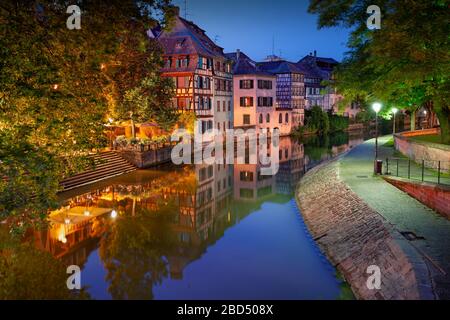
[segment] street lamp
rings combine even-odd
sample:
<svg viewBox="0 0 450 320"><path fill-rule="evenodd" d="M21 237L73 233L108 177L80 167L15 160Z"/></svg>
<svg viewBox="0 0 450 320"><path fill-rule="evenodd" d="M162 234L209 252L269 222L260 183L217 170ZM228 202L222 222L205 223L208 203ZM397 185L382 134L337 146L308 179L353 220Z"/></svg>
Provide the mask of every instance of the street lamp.
<svg viewBox="0 0 450 320"><path fill-rule="evenodd" d="M398 111L398 109L394 107L391 111L392 111L394 119L393 117L393 134L397 133L396 132L396 114Z"/></svg>
<svg viewBox="0 0 450 320"><path fill-rule="evenodd" d="M374 103L372 106L372 107L376 114L376 128L375 147L375 152L374 169L374 173L377 174L378 172L377 168L378 152L378 114L382 107L383 106L379 103Z"/></svg>

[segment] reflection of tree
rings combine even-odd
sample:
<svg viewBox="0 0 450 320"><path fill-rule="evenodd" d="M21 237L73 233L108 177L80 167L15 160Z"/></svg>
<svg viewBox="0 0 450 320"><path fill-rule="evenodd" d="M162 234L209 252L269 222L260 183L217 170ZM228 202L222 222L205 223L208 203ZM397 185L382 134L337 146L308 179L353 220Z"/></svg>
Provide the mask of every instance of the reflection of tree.
<svg viewBox="0 0 450 320"><path fill-rule="evenodd" d="M110 283L109 291L114 299L153 299L152 287L156 284L160 284L168 274L167 255L172 251L176 244L176 235L171 229L170 224L177 210L173 202L162 202L158 204L158 212L152 212L140 206L136 208L135 216L128 215L117 220L102 240L100 244L100 256L108 272L107 279Z"/></svg>
<svg viewBox="0 0 450 320"><path fill-rule="evenodd" d="M68 289L66 283L68 275L62 262L54 258L50 253L38 250L29 243L22 243L17 240L11 238L4 228L0 228L0 300L7 299L67 299L87 297L83 291L81 295L74 295Z"/></svg>

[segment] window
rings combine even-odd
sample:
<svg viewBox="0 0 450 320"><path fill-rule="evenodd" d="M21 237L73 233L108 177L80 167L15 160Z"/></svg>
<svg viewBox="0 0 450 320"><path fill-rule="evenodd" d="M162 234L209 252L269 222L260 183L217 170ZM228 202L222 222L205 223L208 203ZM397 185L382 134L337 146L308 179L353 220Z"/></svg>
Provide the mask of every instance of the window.
<svg viewBox="0 0 450 320"><path fill-rule="evenodd" d="M240 174L240 181L247 182L252 182L254 180L254 176L253 172L247 171L241 171Z"/></svg>
<svg viewBox="0 0 450 320"><path fill-rule="evenodd" d="M171 68L172 66L172 57L168 57L166 61L165 62L165 68Z"/></svg>
<svg viewBox="0 0 450 320"><path fill-rule="evenodd" d="M219 121L217 124L217 129L220 131L221 130L220 123Z"/></svg>
<svg viewBox="0 0 450 320"><path fill-rule="evenodd" d="M254 85L253 84L253 80L240 80L240 89L253 89Z"/></svg>
<svg viewBox="0 0 450 320"><path fill-rule="evenodd" d="M231 109L231 101L228 101L228 110L230 113Z"/></svg>
<svg viewBox="0 0 450 320"><path fill-rule="evenodd" d="M240 106L243 107L252 107L253 105L253 97L241 97L240 100Z"/></svg>
<svg viewBox="0 0 450 320"><path fill-rule="evenodd" d="M258 80L258 89L272 89L272 81L268 80Z"/></svg>
<svg viewBox="0 0 450 320"><path fill-rule="evenodd" d="M282 114L279 114L279 122L280 124L284 121L283 120Z"/></svg>
<svg viewBox="0 0 450 320"><path fill-rule="evenodd" d="M288 123L289 123L289 115L287 112L285 115L285 122Z"/></svg>
<svg viewBox="0 0 450 320"><path fill-rule="evenodd" d="M217 101L217 110L219 113L220 109L220 101Z"/></svg>
<svg viewBox="0 0 450 320"><path fill-rule="evenodd" d="M266 123L270 123L270 114L267 114L266 117Z"/></svg>
<svg viewBox="0 0 450 320"><path fill-rule="evenodd" d="M258 97L258 107L272 107L273 105L273 98L271 97Z"/></svg>
<svg viewBox="0 0 450 320"><path fill-rule="evenodd" d="M263 116L261 113L259 116L259 123L262 124L263 122Z"/></svg>
<svg viewBox="0 0 450 320"><path fill-rule="evenodd" d="M246 125L250 125L250 115L243 115L243 124Z"/></svg>
<svg viewBox="0 0 450 320"><path fill-rule="evenodd" d="M226 101L223 101L223 108L222 109L224 113L226 110Z"/></svg>

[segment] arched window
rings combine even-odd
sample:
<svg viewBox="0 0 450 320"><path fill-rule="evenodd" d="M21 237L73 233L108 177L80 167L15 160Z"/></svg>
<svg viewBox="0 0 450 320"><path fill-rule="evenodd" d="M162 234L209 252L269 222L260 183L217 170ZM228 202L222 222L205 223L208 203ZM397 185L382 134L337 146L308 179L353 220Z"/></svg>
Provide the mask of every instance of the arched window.
<svg viewBox="0 0 450 320"><path fill-rule="evenodd" d="M262 124L263 122L263 116L261 113L259 116L259 123Z"/></svg>
<svg viewBox="0 0 450 320"><path fill-rule="evenodd" d="M279 123L281 124L283 122L283 118L281 112L279 115Z"/></svg>
<svg viewBox="0 0 450 320"><path fill-rule="evenodd" d="M267 114L266 117L266 123L270 123L270 114Z"/></svg>
<svg viewBox="0 0 450 320"><path fill-rule="evenodd" d="M288 123L289 123L289 115L287 112L285 115L285 122Z"/></svg>

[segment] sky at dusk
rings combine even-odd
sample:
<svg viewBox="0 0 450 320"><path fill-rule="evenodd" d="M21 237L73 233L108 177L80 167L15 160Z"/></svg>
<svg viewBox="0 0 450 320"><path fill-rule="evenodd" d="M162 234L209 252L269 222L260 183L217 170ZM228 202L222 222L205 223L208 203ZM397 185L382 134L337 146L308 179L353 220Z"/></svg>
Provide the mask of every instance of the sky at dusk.
<svg viewBox="0 0 450 320"><path fill-rule="evenodd" d="M247 54L254 60L261 61L268 55L272 54L273 40L275 38L275 54L284 58L295 62L304 56L317 49L317 56L331 57L341 61L347 49L346 44L349 31L342 28L329 28L318 30L317 25L317 16L307 13L309 1L304 0L187 0L187 19L194 22L207 32L208 36L224 49L226 53L239 49ZM173 0L173 4L180 6L180 16L185 17L185 0Z"/></svg>

